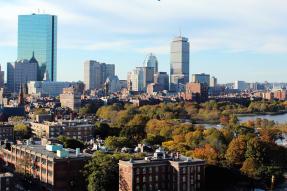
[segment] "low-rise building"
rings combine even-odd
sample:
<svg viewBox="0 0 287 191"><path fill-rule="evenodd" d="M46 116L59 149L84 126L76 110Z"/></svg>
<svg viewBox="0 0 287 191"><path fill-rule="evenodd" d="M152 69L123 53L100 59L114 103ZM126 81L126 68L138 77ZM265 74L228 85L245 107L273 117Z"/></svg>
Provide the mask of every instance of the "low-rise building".
<svg viewBox="0 0 287 191"><path fill-rule="evenodd" d="M45 190L61 191L65 191L72 190L77 183L79 176L80 172L91 157L91 155L84 153L80 153L79 149L74 150L72 149L63 149L62 145L29 145L12 145L10 149L2 145L0 148L0 159L13 169L15 169L18 173L32 176L34 181L40 185Z"/></svg>
<svg viewBox="0 0 287 191"><path fill-rule="evenodd" d="M205 170L205 161L198 159L192 159L187 157L179 156L168 156L163 150L159 149L155 153L153 157L147 157L143 160L119 161L119 170L120 174L119 189L121 191L139 191L144 190L181 191L188 191L201 190L204 188Z"/></svg>
<svg viewBox="0 0 287 191"><path fill-rule="evenodd" d="M92 139L93 137L94 125L90 123L85 120L61 120L63 121L54 122L50 122L46 121L42 123L31 123L31 127L33 134L41 138L45 137L46 138L56 138L61 135L71 138L80 140L84 141L88 141Z"/></svg>

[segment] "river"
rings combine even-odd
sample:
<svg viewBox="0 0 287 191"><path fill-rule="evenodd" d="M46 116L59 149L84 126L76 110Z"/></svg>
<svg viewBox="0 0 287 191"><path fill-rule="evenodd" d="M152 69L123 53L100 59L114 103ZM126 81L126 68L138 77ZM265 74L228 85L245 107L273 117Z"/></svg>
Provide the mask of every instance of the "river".
<svg viewBox="0 0 287 191"><path fill-rule="evenodd" d="M241 122L245 122L249 120L256 120L258 118L270 120L272 120L276 123L287 123L287 113L283 113L285 114L271 115L262 115L246 116L238 117L239 121Z"/></svg>

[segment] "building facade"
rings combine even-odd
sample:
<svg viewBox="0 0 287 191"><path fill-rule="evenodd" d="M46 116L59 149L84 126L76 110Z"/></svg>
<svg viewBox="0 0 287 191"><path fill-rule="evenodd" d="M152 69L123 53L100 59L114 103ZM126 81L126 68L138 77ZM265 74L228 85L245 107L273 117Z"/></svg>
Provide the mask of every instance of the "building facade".
<svg viewBox="0 0 287 191"><path fill-rule="evenodd" d="M4 86L4 70L3 72L0 64L0 88L3 88Z"/></svg>
<svg viewBox="0 0 287 191"><path fill-rule="evenodd" d="M93 137L93 135L94 125L84 120L71 120L67 121L63 120L65 121L51 122L46 121L42 123L31 123L31 125L32 133L36 135L37 137L42 138L48 138L46 139L52 138L56 138L61 135L74 139L76 139L84 141L90 141Z"/></svg>
<svg viewBox="0 0 287 191"><path fill-rule="evenodd" d="M57 77L57 16L53 15L45 14L34 14L30 15L18 15L18 60L29 59L33 52L39 63L39 68L38 77L35 81L40 81L44 79L45 73L51 81L56 81Z"/></svg>
<svg viewBox="0 0 287 191"><path fill-rule="evenodd" d="M170 90L173 91L179 91L182 83L184 85L189 82L189 53L190 45L188 39L188 38L183 37L179 36L174 39L171 43L171 58L170 79Z"/></svg>
<svg viewBox="0 0 287 191"><path fill-rule="evenodd" d="M68 87L70 88L65 88L64 87L62 95L61 93L60 96L61 107L65 107L69 108L73 111L79 111L79 110L81 106L81 94L78 93L74 87Z"/></svg>
<svg viewBox="0 0 287 191"><path fill-rule="evenodd" d="M18 60L12 64L13 63L7 63L7 83L8 89L12 92L16 92L18 93L20 89L20 86L25 84L29 82L30 81L37 81L38 71L38 63L33 54L33 57L29 60Z"/></svg>
<svg viewBox="0 0 287 191"><path fill-rule="evenodd" d="M162 86L163 90L169 90L169 75L165 72L159 72L155 74L154 77L154 83L158 84Z"/></svg>
<svg viewBox="0 0 287 191"><path fill-rule="evenodd" d="M101 63L96 61L90 60L89 60L84 63L84 81L86 90L101 89L102 89L105 82L108 77L112 77L115 76L115 65L113 64L109 64Z"/></svg>
<svg viewBox="0 0 287 191"><path fill-rule="evenodd" d="M202 73L200 74L193 74L192 77L192 82L195 83L200 83L205 84L209 86L210 86L210 76L211 75Z"/></svg>
<svg viewBox="0 0 287 191"><path fill-rule="evenodd" d="M207 84L197 83L190 82L192 83L186 83L185 93L183 93L181 94L183 99L186 100L200 102L204 102L208 100L208 89L209 89Z"/></svg>
<svg viewBox="0 0 287 191"><path fill-rule="evenodd" d="M4 140L13 141L14 139L14 126L10 124L2 123L0 125L0 140Z"/></svg>
<svg viewBox="0 0 287 191"><path fill-rule="evenodd" d="M141 191L146 190L177 191L192 191L201 190L204 188L205 170L205 161L197 159L192 159L185 157L171 157L167 156L161 151L157 150L153 158L146 157L144 160L139 160L121 161L120 159L119 166L120 177L119 184L119 191Z"/></svg>
<svg viewBox="0 0 287 191"><path fill-rule="evenodd" d="M28 90L28 94L35 96L51 96L55 97L60 95L63 91L64 88L67 88L73 85L73 83L68 82L64 82L46 81L31 81L27 83Z"/></svg>
<svg viewBox="0 0 287 191"><path fill-rule="evenodd" d="M248 87L246 82L244 81L235 81L234 84L234 89L242 91L242 90L246 90Z"/></svg>
<svg viewBox="0 0 287 191"><path fill-rule="evenodd" d="M14 175L12 173L6 172L8 173L1 173L0 176L0 190L3 191L14 191L15 189Z"/></svg>
<svg viewBox="0 0 287 191"><path fill-rule="evenodd" d="M34 179L35 182L42 186L41 190L56 191L66 191L71 190L76 186L80 171L84 168L84 165L91 159L91 155L84 153L80 153L79 150L76 151L72 149L63 149L63 145L39 145L30 144L26 145L11 145L10 149L4 145L1 146L0 151L0 157L2 161L7 165L14 169L19 173L25 175L31 175Z"/></svg>
<svg viewBox="0 0 287 191"><path fill-rule="evenodd" d="M217 87L218 84L217 79L217 78L213 76L213 77L210 78L210 87L214 88Z"/></svg>

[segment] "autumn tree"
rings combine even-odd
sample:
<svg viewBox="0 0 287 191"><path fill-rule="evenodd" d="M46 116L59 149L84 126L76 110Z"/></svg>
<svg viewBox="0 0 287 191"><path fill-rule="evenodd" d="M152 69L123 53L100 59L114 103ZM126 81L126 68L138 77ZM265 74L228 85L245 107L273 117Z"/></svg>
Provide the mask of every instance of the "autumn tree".
<svg viewBox="0 0 287 191"><path fill-rule="evenodd" d="M208 160L206 161L210 164L216 165L218 162L218 151L209 144L207 144L203 147L194 149L194 152L193 150L192 155L193 157Z"/></svg>
<svg viewBox="0 0 287 191"><path fill-rule="evenodd" d="M234 166L241 166L245 159L245 154L247 147L247 141L245 136L240 136L238 137L233 139L228 146L228 148L225 155L226 159L228 162L230 164Z"/></svg>

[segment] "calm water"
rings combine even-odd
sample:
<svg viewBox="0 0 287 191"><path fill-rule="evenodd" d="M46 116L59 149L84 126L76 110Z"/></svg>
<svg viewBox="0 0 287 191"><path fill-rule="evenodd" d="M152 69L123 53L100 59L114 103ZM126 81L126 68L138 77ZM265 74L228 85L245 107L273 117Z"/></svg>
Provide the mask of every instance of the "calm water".
<svg viewBox="0 0 287 191"><path fill-rule="evenodd" d="M275 115L262 115L250 116L238 117L239 121L241 122L245 122L249 120L256 120L258 118L270 120L272 120L276 123L287 123L287 113L283 114Z"/></svg>

